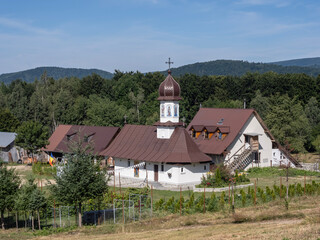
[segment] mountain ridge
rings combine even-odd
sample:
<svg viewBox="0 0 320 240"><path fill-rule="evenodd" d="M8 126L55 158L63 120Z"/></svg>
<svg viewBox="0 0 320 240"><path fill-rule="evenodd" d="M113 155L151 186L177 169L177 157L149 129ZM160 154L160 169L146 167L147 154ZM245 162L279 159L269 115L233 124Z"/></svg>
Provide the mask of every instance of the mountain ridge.
<svg viewBox="0 0 320 240"><path fill-rule="evenodd" d="M92 74L95 73L99 75L104 78L111 79L113 76L113 74L109 72L97 69L70 68L56 67L47 66L43 67L39 67L22 71L10 73L5 73L0 75L0 82L4 82L6 84L11 82L17 79L28 82L32 82L36 79L40 79L41 75L45 72L46 72L47 76L56 79L56 80L61 78L70 77L75 77L82 78Z"/></svg>
<svg viewBox="0 0 320 240"><path fill-rule="evenodd" d="M282 74L289 73L304 73L313 76L318 76L320 73L320 57L313 58L308 58L296 59L266 63L258 63L239 60L218 60L203 62L198 62L181 66L180 67L172 68L172 75L177 76L183 75L188 73L201 76L206 75L226 75L241 76L249 72L256 73L274 72ZM58 79L68 77L73 77L82 78L95 73L106 79L112 79L113 74L104 70L96 69L70 68L56 67L39 67L32 69L11 73L0 74L0 82L7 84L17 79L28 82L32 82L36 79L40 79L41 75L46 71L48 77L51 77L57 80ZM166 75L168 71L159 71L165 75Z"/></svg>

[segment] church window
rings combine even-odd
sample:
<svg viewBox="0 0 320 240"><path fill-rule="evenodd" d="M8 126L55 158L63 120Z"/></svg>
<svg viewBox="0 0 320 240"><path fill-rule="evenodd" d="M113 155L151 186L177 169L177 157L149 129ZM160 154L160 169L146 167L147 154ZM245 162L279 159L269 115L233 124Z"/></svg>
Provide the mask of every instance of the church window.
<svg viewBox="0 0 320 240"><path fill-rule="evenodd" d="M161 104L161 116L164 117L165 115L165 108L164 104Z"/></svg>
<svg viewBox="0 0 320 240"><path fill-rule="evenodd" d="M128 167L130 167L131 163L129 159L128 162Z"/></svg>
<svg viewBox="0 0 320 240"><path fill-rule="evenodd" d="M161 171L164 171L164 163L161 163Z"/></svg>
<svg viewBox="0 0 320 240"><path fill-rule="evenodd" d="M174 116L177 117L178 115L178 106L176 103L174 106Z"/></svg>
<svg viewBox="0 0 320 240"><path fill-rule="evenodd" d="M207 166L205 164L204 166L204 170L207 170Z"/></svg>
<svg viewBox="0 0 320 240"><path fill-rule="evenodd" d="M171 114L171 106L169 104L167 111L167 116L169 117L173 116Z"/></svg>

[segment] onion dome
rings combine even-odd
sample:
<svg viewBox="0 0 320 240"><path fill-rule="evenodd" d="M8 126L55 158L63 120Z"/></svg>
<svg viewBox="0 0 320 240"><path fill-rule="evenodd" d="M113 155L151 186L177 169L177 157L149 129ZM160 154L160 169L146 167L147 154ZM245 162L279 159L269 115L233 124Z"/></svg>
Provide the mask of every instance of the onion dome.
<svg viewBox="0 0 320 240"><path fill-rule="evenodd" d="M159 89L159 95L158 100L163 100L176 101L181 100L180 93L180 87L178 83L177 83L171 75L171 71L169 69L168 74L168 75L164 81L160 84Z"/></svg>

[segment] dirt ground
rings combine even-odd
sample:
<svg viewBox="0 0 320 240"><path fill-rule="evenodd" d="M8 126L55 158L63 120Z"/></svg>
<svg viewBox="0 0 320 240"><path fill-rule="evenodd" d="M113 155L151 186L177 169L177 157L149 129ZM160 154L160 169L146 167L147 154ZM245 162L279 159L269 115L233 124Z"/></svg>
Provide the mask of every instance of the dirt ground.
<svg viewBox="0 0 320 240"><path fill-rule="evenodd" d="M319 196L315 199L301 197L301 199L291 204L289 211L284 209L283 203L279 203L275 205L268 204L266 205L236 210L236 216L229 213L214 213L198 214L186 216L173 215L165 218L156 218L143 222L128 224L123 227L118 225L115 233L107 233L105 226L99 226L93 229L84 229L58 235L54 235L47 237L42 237L36 238L41 240L56 239L80 240L89 239L95 239L100 240L105 239L116 240L121 239L130 240L137 239L141 240L146 239L161 240L165 239L176 240L199 239L244 239L248 240L255 239L277 239L281 240L320 239L320 208L318 205ZM235 223L236 220L243 223Z"/></svg>

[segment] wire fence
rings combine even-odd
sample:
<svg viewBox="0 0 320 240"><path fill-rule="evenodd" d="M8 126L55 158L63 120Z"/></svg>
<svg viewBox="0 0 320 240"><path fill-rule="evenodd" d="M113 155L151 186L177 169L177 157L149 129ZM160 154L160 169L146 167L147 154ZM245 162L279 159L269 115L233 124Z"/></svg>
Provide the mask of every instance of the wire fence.
<svg viewBox="0 0 320 240"><path fill-rule="evenodd" d="M129 200L121 199L113 199L113 204L102 204L98 206L89 204L82 205L81 209L82 217L82 225L99 225L104 223L117 224L122 224L134 221L138 221L152 216L152 200L150 196L147 195L129 194ZM37 212L23 211L14 211L6 212L4 221L6 228L32 228L32 224L35 229L52 227L56 228L61 227L68 227L78 225L79 221L79 208L75 206L58 206L56 207L48 207Z"/></svg>

